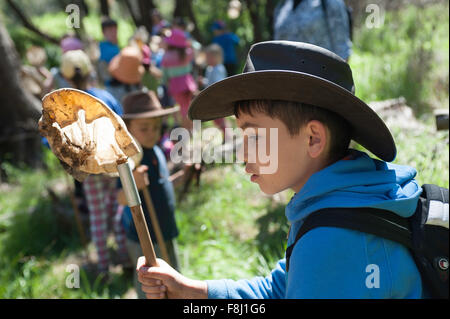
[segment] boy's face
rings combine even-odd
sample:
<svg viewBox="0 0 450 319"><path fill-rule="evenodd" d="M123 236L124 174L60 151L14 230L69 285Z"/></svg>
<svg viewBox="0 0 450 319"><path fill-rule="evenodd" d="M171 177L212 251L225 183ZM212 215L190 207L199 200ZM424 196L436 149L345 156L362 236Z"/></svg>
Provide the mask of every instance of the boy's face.
<svg viewBox="0 0 450 319"><path fill-rule="evenodd" d="M253 112L252 116L245 113L240 113L237 119L237 125L244 130L244 142L243 159L246 164L245 171L251 175L251 181L257 183L262 191L267 194L274 194L287 189L291 189L298 192L313 173L321 169L322 165L317 156L317 140L314 136L314 144L310 132L311 128L309 124L320 125L318 121L312 121L303 128L301 128L299 134L292 136L284 123L279 119L270 117L260 112ZM272 173L264 173L269 166L274 166L274 163L276 168ZM262 151L263 155L267 154L264 159L259 153L260 148L265 146L265 151ZM257 145L252 148L252 143ZM253 134L253 129L257 134ZM325 143L322 139L321 143ZM325 129L322 124L322 129Z"/></svg>
<svg viewBox="0 0 450 319"><path fill-rule="evenodd" d="M218 57L214 54L210 52L207 52L206 55L206 63L211 66L214 66L218 64Z"/></svg>
<svg viewBox="0 0 450 319"><path fill-rule="evenodd" d="M145 118L141 119L134 119L129 122L128 129L129 131L143 147L147 148L151 148L157 143L160 138L161 132L161 127L162 123L161 118Z"/></svg>
<svg viewBox="0 0 450 319"><path fill-rule="evenodd" d="M118 40L117 39L117 26L108 26L103 29L103 33L105 40L114 44L117 44Z"/></svg>

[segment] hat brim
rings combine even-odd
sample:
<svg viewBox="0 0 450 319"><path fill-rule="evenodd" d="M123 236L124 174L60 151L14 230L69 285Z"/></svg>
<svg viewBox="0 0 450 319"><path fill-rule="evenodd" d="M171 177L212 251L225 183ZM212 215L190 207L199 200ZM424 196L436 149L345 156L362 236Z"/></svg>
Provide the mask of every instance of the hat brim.
<svg viewBox="0 0 450 319"><path fill-rule="evenodd" d="M148 118L152 118L161 117L175 113L179 111L179 107L177 106L171 108L153 111L146 112L140 113L133 113L123 114L121 117L124 119L131 119Z"/></svg>
<svg viewBox="0 0 450 319"><path fill-rule="evenodd" d="M394 160L397 152L394 140L389 130L383 121L369 106L347 90L325 79L301 72L277 70L257 71L235 75L215 83L203 90L192 102L188 112L190 119L206 121L234 115L234 103L243 100L263 99L293 101L318 106L336 113L346 119L353 128L352 139L383 160L389 162Z"/></svg>

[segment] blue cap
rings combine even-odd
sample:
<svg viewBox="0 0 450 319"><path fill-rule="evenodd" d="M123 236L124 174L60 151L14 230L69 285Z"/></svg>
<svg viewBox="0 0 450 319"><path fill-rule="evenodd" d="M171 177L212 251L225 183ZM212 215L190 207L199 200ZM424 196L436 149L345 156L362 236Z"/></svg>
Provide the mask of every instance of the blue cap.
<svg viewBox="0 0 450 319"><path fill-rule="evenodd" d="M224 22L219 20L220 21L216 21L212 24L211 29L212 30L220 30L225 29L225 25L226 26Z"/></svg>

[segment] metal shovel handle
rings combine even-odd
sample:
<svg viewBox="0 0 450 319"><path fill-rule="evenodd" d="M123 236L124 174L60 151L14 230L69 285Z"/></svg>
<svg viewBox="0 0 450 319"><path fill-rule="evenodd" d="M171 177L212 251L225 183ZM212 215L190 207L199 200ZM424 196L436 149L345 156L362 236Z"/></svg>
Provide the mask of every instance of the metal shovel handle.
<svg viewBox="0 0 450 319"><path fill-rule="evenodd" d="M141 202L134 178L129 165L128 161L118 165L118 171L124 193L131 211L133 219L138 236L141 247L146 260L146 266L158 266L154 249L142 209Z"/></svg>

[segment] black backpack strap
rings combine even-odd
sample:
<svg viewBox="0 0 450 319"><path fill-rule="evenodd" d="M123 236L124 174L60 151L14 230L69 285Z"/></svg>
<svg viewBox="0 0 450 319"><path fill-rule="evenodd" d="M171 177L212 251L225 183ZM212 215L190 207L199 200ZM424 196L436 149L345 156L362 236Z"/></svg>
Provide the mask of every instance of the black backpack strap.
<svg viewBox="0 0 450 319"><path fill-rule="evenodd" d="M440 201L444 203L448 203L449 201L449 189L444 188L433 184L423 184L422 187L424 193L420 196L425 197L426 197L428 201L433 200Z"/></svg>
<svg viewBox="0 0 450 319"><path fill-rule="evenodd" d="M364 232L388 239L402 244L409 248L412 248L410 225L408 219L399 216L390 211L372 208L325 208L312 213L307 217L297 233L294 242L286 250L286 270L289 271L289 260L295 245L301 237L311 230L318 227L333 227L344 228Z"/></svg>

